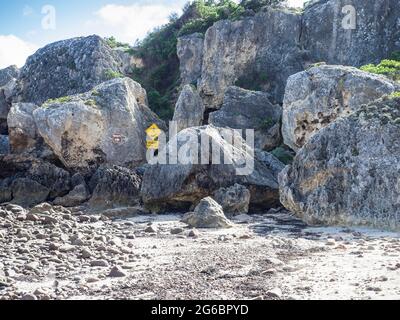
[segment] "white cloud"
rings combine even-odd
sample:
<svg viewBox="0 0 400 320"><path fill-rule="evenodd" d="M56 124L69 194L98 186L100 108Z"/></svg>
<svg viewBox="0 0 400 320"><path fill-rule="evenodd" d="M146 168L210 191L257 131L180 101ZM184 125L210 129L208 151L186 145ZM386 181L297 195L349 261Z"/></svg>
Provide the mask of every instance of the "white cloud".
<svg viewBox="0 0 400 320"><path fill-rule="evenodd" d="M0 69L7 67L11 65L16 65L19 67L23 66L28 56L32 54L37 50L37 46L30 43L26 42L19 38L13 35L0 35Z"/></svg>
<svg viewBox="0 0 400 320"><path fill-rule="evenodd" d="M172 4L142 4L124 5L108 4L99 9L95 14L96 18L93 20L87 21L86 27L90 33L95 33L104 36L114 36L119 40L125 42L132 43L137 39L143 39L149 31L168 22L168 18L171 13L176 12L180 13L181 11L183 1L177 1Z"/></svg>
<svg viewBox="0 0 400 320"><path fill-rule="evenodd" d="M287 0L289 6L292 7L298 7L302 8L305 2L309 0Z"/></svg>

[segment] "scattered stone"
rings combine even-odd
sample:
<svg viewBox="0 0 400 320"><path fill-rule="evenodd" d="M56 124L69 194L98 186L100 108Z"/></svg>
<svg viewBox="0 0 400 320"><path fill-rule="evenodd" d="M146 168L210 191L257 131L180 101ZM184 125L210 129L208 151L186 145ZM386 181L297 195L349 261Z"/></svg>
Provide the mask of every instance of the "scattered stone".
<svg viewBox="0 0 400 320"><path fill-rule="evenodd" d="M174 235L180 234L184 232L184 229L177 227L178 228L174 228L170 230L171 234Z"/></svg>
<svg viewBox="0 0 400 320"><path fill-rule="evenodd" d="M91 262L91 266L94 267L108 267L109 265L107 261L105 260L95 260Z"/></svg>
<svg viewBox="0 0 400 320"><path fill-rule="evenodd" d="M195 209L193 213L188 213L184 216L182 221L192 227L199 228L231 228L233 225L226 217L221 206L214 200L209 197L200 201L199 205Z"/></svg>
<svg viewBox="0 0 400 320"><path fill-rule="evenodd" d="M128 275L118 266L114 266L111 270L108 276L114 278L122 277L126 277Z"/></svg>

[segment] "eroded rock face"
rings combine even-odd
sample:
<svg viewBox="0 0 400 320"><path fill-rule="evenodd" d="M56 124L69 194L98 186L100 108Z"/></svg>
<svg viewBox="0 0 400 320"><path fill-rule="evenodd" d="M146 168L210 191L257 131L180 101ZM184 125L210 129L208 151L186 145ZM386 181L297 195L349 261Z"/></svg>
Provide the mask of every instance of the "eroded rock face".
<svg viewBox="0 0 400 320"><path fill-rule="evenodd" d="M192 227L199 228L229 228L234 225L227 219L225 215L222 207L214 200L210 197L206 198L202 199L195 209L193 213L187 213L184 217L182 221Z"/></svg>
<svg viewBox="0 0 400 320"><path fill-rule="evenodd" d="M177 49L177 54L180 61L180 69L182 84L197 84L197 82L201 76L202 64L203 56L204 36L199 33L189 35L178 38Z"/></svg>
<svg viewBox="0 0 400 320"><path fill-rule="evenodd" d="M282 101L286 81L289 76L303 69L301 52L299 48L299 40L301 32L301 15L285 11L281 9L270 9L265 12L258 13L253 17L249 17L239 21L233 21L223 20L216 23L206 32L204 43L204 53L201 82L199 88L207 108L218 109L222 104L225 91L230 86L234 85L237 80L244 78L247 84L252 85L258 81L261 88L269 93L273 103Z"/></svg>
<svg viewBox="0 0 400 320"><path fill-rule="evenodd" d="M400 160L400 99L391 100L384 99L362 107L357 111L349 116L335 121L312 137L309 141L298 153L292 165L285 168L279 177L282 204L307 222L314 224L324 223L330 225L364 225L393 230L400 230L400 182L399 178Z"/></svg>
<svg viewBox="0 0 400 320"><path fill-rule="evenodd" d="M40 137L38 134L35 122L33 118L33 111L39 107L35 104L27 103L16 103L12 105L12 106L8 115L8 120L7 118L8 126L10 143L11 149L13 153L21 153L25 152L29 153L37 148L39 143Z"/></svg>
<svg viewBox="0 0 400 320"><path fill-rule="evenodd" d="M154 164L147 168L144 175L141 193L143 200L148 207L156 211L161 211L166 207L171 207L188 210L192 204L196 204L201 199L208 196L212 196L215 191L222 187L228 187L238 183L249 189L251 194L251 204L272 207L278 204L277 179L277 173L270 169L263 163L253 156L254 151L250 148L245 146L245 142L238 133L228 129L223 130L212 126L205 126L186 129L177 134L177 149L180 153L189 154L184 163L179 160L177 164ZM204 145L214 145L210 150L221 150L219 158L214 152L207 153L194 147L195 152L183 152L193 142L201 141L205 141ZM159 155L167 154L167 159L174 154L174 142L170 141L165 148L159 151ZM233 141L241 142L232 146L227 139L222 138L227 133L231 134ZM215 162L209 161L213 157L209 154L214 154L221 164L210 164ZM198 155L203 155L205 162L200 161Z"/></svg>
<svg viewBox="0 0 400 320"><path fill-rule="evenodd" d="M71 185L71 178L69 173L65 170L42 160L29 155L11 155L0 156L0 202L11 202L27 206L38 204L46 200L54 200L55 198L64 196L70 191Z"/></svg>
<svg viewBox="0 0 400 320"><path fill-rule="evenodd" d="M381 97L386 94L389 94L399 89L399 85L392 82L385 77L380 76L364 72L352 67L322 65L294 75L289 78L286 88L283 109L282 132L285 144L295 150L300 148L319 130L339 118L347 115L359 109L362 105L373 101Z"/></svg>
<svg viewBox="0 0 400 320"><path fill-rule="evenodd" d="M73 96L44 105L33 112L34 118L39 133L66 167L86 171L97 168L101 164L108 164L132 167L144 164L146 157L146 129L154 123L165 130L165 125L147 106L146 92L139 84L128 78L119 78L104 83L84 94Z"/></svg>
<svg viewBox="0 0 400 320"><path fill-rule="evenodd" d="M0 134L7 134L7 117L9 110L11 106L11 101L12 93L14 89L16 81L19 75L19 69L15 66L10 66L10 67L0 70Z"/></svg>
<svg viewBox="0 0 400 320"><path fill-rule="evenodd" d="M281 142L280 123L282 115L282 108L278 105L271 104L267 94L263 92L259 92L251 91L232 86L227 89L222 107L217 112L212 112L209 116L209 123L217 127L227 127L235 129L251 129L255 130L255 146L261 149L270 150L280 145Z"/></svg>
<svg viewBox="0 0 400 320"><path fill-rule="evenodd" d="M197 92L195 88L190 85L185 85L182 90L176 105L173 119L177 124L177 132L190 127L201 126L203 122L205 108L201 98Z"/></svg>
<svg viewBox="0 0 400 320"><path fill-rule="evenodd" d="M91 207L102 208L106 208L129 207L137 205L140 203L140 196L141 178L136 173L129 169L116 166L105 166L98 169L91 179L89 186L92 192L92 196L90 200Z"/></svg>
<svg viewBox="0 0 400 320"><path fill-rule="evenodd" d="M118 54L108 46L106 42L99 36L91 36L87 37L75 38L50 44L39 50L33 55L29 57L24 67L22 68L15 96L18 101L35 103L39 105L43 103L47 100L71 95L86 92L92 89L97 85L105 81L110 80L114 73L119 73L123 72L123 62Z"/></svg>
<svg viewBox="0 0 400 320"><path fill-rule="evenodd" d="M400 50L400 22L398 18L400 14L400 7L397 0L323 0L307 7L303 13L302 46L308 50L312 61L317 62L323 61L330 64L337 64L359 66L371 63L377 63L386 58L392 53ZM350 28L353 21L349 16L353 9L344 7L350 5L354 7L356 16L355 28Z"/></svg>
<svg viewBox="0 0 400 320"><path fill-rule="evenodd" d="M214 193L213 198L216 202L222 206L224 212L231 215L248 214L251 195L250 191L245 187L239 184L235 184L234 186L227 188L222 188L218 190Z"/></svg>

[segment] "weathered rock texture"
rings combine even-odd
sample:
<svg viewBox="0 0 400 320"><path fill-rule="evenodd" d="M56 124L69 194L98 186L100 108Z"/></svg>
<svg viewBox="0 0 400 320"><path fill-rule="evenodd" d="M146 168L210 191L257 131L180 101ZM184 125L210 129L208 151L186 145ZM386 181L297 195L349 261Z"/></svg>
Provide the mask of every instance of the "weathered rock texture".
<svg viewBox="0 0 400 320"><path fill-rule="evenodd" d="M21 153L26 152L28 153L36 149L40 143L40 137L37 131L36 125L33 116L33 111L39 107L35 104L27 103L16 103L12 105L12 106L8 115L8 125L9 135L11 150L14 153Z"/></svg>
<svg viewBox="0 0 400 320"><path fill-rule="evenodd" d="M225 213L233 215L238 214L247 214L249 210L249 207L251 195L250 191L245 187L239 184L235 184L234 186L227 188L222 188L218 190L214 193L213 198L217 203L221 205Z"/></svg>
<svg viewBox="0 0 400 320"><path fill-rule="evenodd" d="M195 88L190 85L185 85L183 88L176 105L173 119L177 124L177 132L190 127L201 126L203 122L205 108L201 98Z"/></svg>
<svg viewBox="0 0 400 320"><path fill-rule="evenodd" d="M322 223L330 225L365 225L394 230L400 230L400 182L399 178L400 162L400 99L392 100L386 99L364 106L358 111L349 116L334 122L314 135L310 140L298 153L292 165L287 167L280 175L281 202L288 209L292 211L309 223L316 224Z"/></svg>
<svg viewBox="0 0 400 320"><path fill-rule="evenodd" d="M203 35L199 33L189 35L178 38L177 49L177 54L179 58L180 62L180 69L182 84L196 84L201 76L202 64L203 57L204 37Z"/></svg>
<svg viewBox="0 0 400 320"><path fill-rule="evenodd" d="M160 211L167 206L187 209L204 197L210 196L221 187L228 187L238 183L243 185L249 189L251 194L251 204L256 205L262 205L266 207L272 207L278 203L277 180L277 173L270 169L263 163L253 157L253 150L245 145L245 141L236 133L228 129L224 132L213 126L205 126L186 129L177 134L177 149L181 154L191 142L196 143L202 139L211 142L203 145L215 145L210 150L221 150L219 158L217 152L207 152L203 147L201 151L195 147L187 160L187 164L155 164L146 169L144 176L141 193L145 204L153 210ZM171 140L165 148L159 151L159 155L167 154L167 160L174 152L174 144ZM238 142L234 147L227 139L223 139L224 133L230 133L234 141ZM219 159L221 164L210 164L213 156ZM208 164L201 164L198 155L202 155ZM238 172L237 169L246 168L245 161L250 170ZM254 161L254 170L251 170L251 166Z"/></svg>
<svg viewBox="0 0 400 320"><path fill-rule="evenodd" d="M306 71L298 73L290 77L287 84L284 101L283 111L282 130L285 144L296 150L302 147L310 138L314 134L319 130L339 118L357 110L364 104L371 102L385 95L393 92L400 88L400 86L390 81L385 77L379 76L358 70L358 69L351 67L324 65L318 67L314 67Z"/></svg>
<svg viewBox="0 0 400 320"><path fill-rule="evenodd" d="M371 63L377 63L386 58L395 51L400 50L400 8L398 0L323 0L307 7L303 15L303 23L301 41L303 47L308 50L312 62L324 61L330 64L337 64L359 66ZM346 9L346 5L351 5L355 8L356 18L355 29L345 29L342 25L349 26L347 17L349 13Z"/></svg>
<svg viewBox="0 0 400 320"><path fill-rule="evenodd" d="M222 207L216 201L209 197L206 198L202 199L195 209L193 213L187 213L184 217L182 221L192 227L199 228L229 228L234 225L227 219L225 215Z"/></svg>
<svg viewBox="0 0 400 320"><path fill-rule="evenodd" d="M19 75L19 69L15 66L10 66L10 67L0 70L0 134L7 134L7 116L11 105L11 101L12 93L14 89L16 81Z"/></svg>
<svg viewBox="0 0 400 320"><path fill-rule="evenodd" d="M246 90L234 86L228 88L225 94L223 104L220 110L213 112L209 115L209 123L217 127L227 127L235 129L255 129L255 146L262 149L269 150L273 149L281 144L281 126L282 108L278 105L271 104L267 94L263 92L257 92Z"/></svg>
<svg viewBox="0 0 400 320"><path fill-rule="evenodd" d="M239 21L232 21L224 20L216 23L206 32L204 44L204 53L200 91L207 108L219 108L222 103L225 90L243 76L250 86L260 80L264 91L269 91L272 103L282 101L286 81L289 76L303 69L299 41L301 30L301 15L276 9L269 9L265 12L261 12L253 17L249 17Z"/></svg>
<svg viewBox="0 0 400 320"><path fill-rule="evenodd" d="M141 178L134 172L126 168L114 166L103 166L98 169L91 179L89 186L92 192L92 196L90 200L91 207L102 208L109 208L126 207L138 205L140 202L140 196Z"/></svg>
<svg viewBox="0 0 400 320"><path fill-rule="evenodd" d="M90 36L83 38L75 38L50 44L39 50L33 55L29 57L24 67L22 68L17 88L15 93L17 101L35 103L39 105L43 103L47 100L89 91L95 86L111 78L114 74L122 72L123 62L115 51L111 49L101 37L97 36Z"/></svg>
<svg viewBox="0 0 400 320"><path fill-rule="evenodd" d="M40 134L67 168L86 170L96 168L101 164L108 164L132 167L142 164L146 159L146 129L154 123L165 130L165 125L147 106L146 92L139 84L128 78L119 78L104 83L96 87L91 91L84 94L69 97L65 100L61 100L46 104L34 111L34 119Z"/></svg>
<svg viewBox="0 0 400 320"><path fill-rule="evenodd" d="M309 64L319 62L354 66L358 67L370 63L377 63L386 58L396 51L400 51L400 7L397 0L320 0L308 5L303 13L290 12L284 9L269 9L238 21L223 20L214 24L206 33L203 46L203 64L195 63L202 47L199 37L195 35L180 43L178 50L181 62L182 78L195 82L201 66L201 78L198 82L201 95L207 108L218 109L222 104L225 91L228 87L235 84L239 86L267 92L273 103L282 103L287 77L301 71ZM349 13L348 4L355 8L356 18L355 29L349 29Z"/></svg>
<svg viewBox="0 0 400 320"><path fill-rule="evenodd" d="M67 171L52 164L43 161L34 157L26 155L5 155L0 157L0 203L10 201L14 203L26 206L34 205L42 202L46 200L54 200L55 198L64 196L70 191L71 185L71 180L70 175Z"/></svg>

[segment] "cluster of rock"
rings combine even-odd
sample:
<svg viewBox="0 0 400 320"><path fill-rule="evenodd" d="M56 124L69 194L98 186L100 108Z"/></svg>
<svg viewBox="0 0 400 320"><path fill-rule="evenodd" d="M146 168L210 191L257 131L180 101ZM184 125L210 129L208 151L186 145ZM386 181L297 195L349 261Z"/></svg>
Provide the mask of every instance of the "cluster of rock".
<svg viewBox="0 0 400 320"><path fill-rule="evenodd" d="M352 1L351 6L338 0L324 0L310 3L302 13L276 8L268 8L257 14L238 21L219 21L208 30L203 39L199 33L183 37L178 42L178 53L184 87L182 97L187 95L186 85L197 86L197 93L193 86L190 94L198 99L186 100L186 113L178 102L174 117L179 120L181 131L186 117L187 129L200 121L218 127L237 129L253 129L255 133L255 163L265 158L267 171L279 173L281 203L309 223L370 225L390 229L398 229L400 223L399 190L389 187L398 185L396 170L400 154L395 147L397 139L395 132L397 117L396 100L386 97L400 90L400 85L383 76L374 75L355 68L369 63L378 63L400 49L399 5L393 0L371 1ZM206 182L191 170L184 172L178 170L172 174L175 178L161 184L159 194L148 199L197 202L202 198L210 195L209 186L224 187L216 181L212 172L206 172ZM292 165L285 167L268 153L283 144L298 153ZM369 103L377 113L382 105L381 115L376 117L369 110L369 116L353 119ZM250 190L250 204L254 205L259 196L254 193L257 188L240 179L236 181ZM191 222L204 219L196 210L185 220ZM208 201L208 207L202 206L202 211L214 211L219 217L219 209ZM173 192L165 184L177 181L180 192ZM162 167L155 167L156 172L165 178ZM261 91L247 90L241 86L256 87ZM376 16L385 17L378 23ZM225 201L214 197L221 205ZM390 100L375 101L383 97ZM368 131L371 124L375 131ZM198 198L193 198L193 189ZM224 177L224 183L230 180Z"/></svg>
<svg viewBox="0 0 400 320"><path fill-rule="evenodd" d="M47 201L57 205L72 207L86 203L92 207L104 209L141 206L154 212L177 210L188 213L183 220L192 227L227 227L231 225L226 216L247 213L251 210L266 210L282 204L311 223L367 224L398 230L400 210L399 203L400 194L397 174L400 154L398 147L399 101L395 99L376 100L400 90L398 83L346 66L321 64L305 67L320 60L354 66L378 61L400 47L398 21L393 18L400 11L394 0L354 1L354 6L361 9L356 30L342 28L340 12L342 1L330 0L313 3L301 14L287 10L270 8L239 21L219 21L207 31L205 36L196 33L178 40L178 55L181 61L182 89L174 114L178 132L170 132L169 142L149 140L146 131L153 124L166 133L168 127L149 109L146 92L138 83L122 75L128 66L123 54L110 48L104 40L96 36L67 40L48 45L29 58L21 70L11 67L0 71L0 203L10 202L28 207ZM271 153L283 143L297 152L294 163L287 167ZM259 91L240 88L241 80L261 83ZM365 34L376 14L383 14L387 19L374 23L374 31ZM310 23L331 15L332 23ZM186 161L169 162L179 153ZM160 142L156 153L147 143ZM158 160L148 164L149 155ZM254 130L254 144L248 129Z"/></svg>

